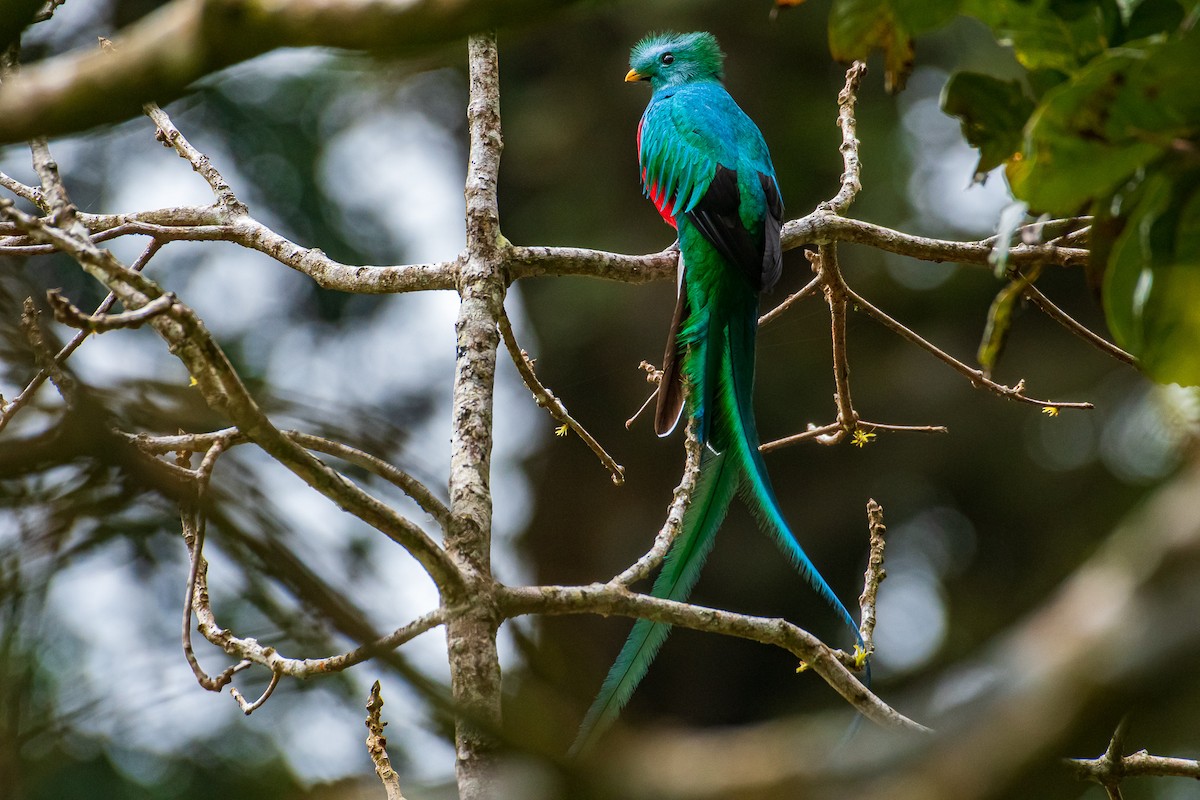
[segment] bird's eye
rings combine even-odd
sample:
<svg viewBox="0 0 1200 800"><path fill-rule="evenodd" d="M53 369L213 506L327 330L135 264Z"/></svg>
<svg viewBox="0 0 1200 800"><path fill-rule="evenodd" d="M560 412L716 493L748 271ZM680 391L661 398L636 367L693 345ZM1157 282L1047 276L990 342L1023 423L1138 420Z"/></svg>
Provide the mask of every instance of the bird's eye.
<svg viewBox="0 0 1200 800"><path fill-rule="evenodd" d="M669 52L662 55L660 60L663 65L669 65L673 63L675 59L672 53Z"/></svg>

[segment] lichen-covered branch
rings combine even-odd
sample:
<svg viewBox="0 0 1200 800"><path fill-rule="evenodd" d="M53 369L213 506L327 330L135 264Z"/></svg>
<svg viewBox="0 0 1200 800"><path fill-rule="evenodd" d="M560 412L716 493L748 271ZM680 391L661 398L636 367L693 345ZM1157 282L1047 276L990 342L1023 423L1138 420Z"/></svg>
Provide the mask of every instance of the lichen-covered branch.
<svg viewBox="0 0 1200 800"><path fill-rule="evenodd" d="M838 654L811 634L785 620L756 617L633 593L623 588L606 584L593 584L586 586L503 587L496 598L506 616L529 614L557 615L566 614L612 614L650 620L700 631L746 639L783 648L804 661L848 702L869 719L883 727L927 734L929 729L891 708L857 680ZM852 662L852 657L844 655L845 661Z"/></svg>
<svg viewBox="0 0 1200 800"><path fill-rule="evenodd" d="M860 597L860 634L864 643L863 648L869 656L874 650L873 636L876 623L877 596L880 585L887 575L884 564L886 526L884 522L882 507L872 498L867 505L867 510L869 533L869 553L868 564L864 577L864 590Z"/></svg>
<svg viewBox="0 0 1200 800"><path fill-rule="evenodd" d="M382 698L380 681L376 680L372 685L366 707L368 712L366 723L368 734L366 741L368 752L377 775L385 788L387 800L405 800L399 785L399 777L393 768L386 750L387 742L384 729L387 723L382 720L381 713L384 702Z"/></svg>
<svg viewBox="0 0 1200 800"><path fill-rule="evenodd" d="M0 143L10 143L42 135L59 135L135 116L146 102L169 103L203 76L277 48L289 46L323 46L393 55L414 53L460 39L473 31L540 18L567 4L569 0L489 0L380 2L355 0L174 0L115 35L108 51L73 52L25 67L20 74L0 85Z"/></svg>
<svg viewBox="0 0 1200 800"><path fill-rule="evenodd" d="M446 550L458 566L464 579L463 591L445 594L443 603L470 599L469 611L446 622L453 699L459 711L456 723L456 772L461 800L484 800L492 795L495 744L489 733L500 726L500 669L495 636L500 622L493 602L494 582L491 570L492 499L490 485L495 371L506 282L504 252L507 245L500 232L496 190L503 141L500 128L498 59L494 34L476 34L469 39L470 98L468 107L469 161L465 190L467 252L459 276L458 287L461 300L456 325L456 360L452 403L453 425L449 482L450 518L445 537Z"/></svg>
<svg viewBox="0 0 1200 800"><path fill-rule="evenodd" d="M461 586L462 577L455 563L418 527L332 469L280 432L253 400L233 366L192 310L178 301L167 310L150 318L149 322L189 370L208 405L225 416L260 447L316 490L406 548L422 565L441 590ZM75 236L15 209L9 200L0 200L0 217L16 223L33 238L50 243L74 257L86 271L110 289L128 310L136 310L166 295L157 284L120 263L110 252L96 247L88 238Z"/></svg>
<svg viewBox="0 0 1200 800"><path fill-rule="evenodd" d="M859 161L854 108L857 101L857 92L862 79L867 70L865 62L855 61L846 72L846 82L838 97L839 114L837 123L842 133L843 141L839 148L843 157L844 165L840 188L835 197L820 204L818 209L842 215L849 207L861 188L861 166Z"/></svg>
<svg viewBox="0 0 1200 800"><path fill-rule="evenodd" d="M609 585L626 588L647 577L663 560L682 528L684 514L691 500L699 475L702 448L696 435L694 419L688 422L686 440L686 459L681 480L674 491L665 522L656 537L651 549L630 566L609 581Z"/></svg>

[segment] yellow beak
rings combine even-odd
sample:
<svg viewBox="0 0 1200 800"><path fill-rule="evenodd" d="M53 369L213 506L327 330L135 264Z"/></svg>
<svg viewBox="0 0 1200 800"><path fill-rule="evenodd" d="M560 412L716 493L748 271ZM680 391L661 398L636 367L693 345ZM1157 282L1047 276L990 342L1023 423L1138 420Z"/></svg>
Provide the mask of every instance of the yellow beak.
<svg viewBox="0 0 1200 800"><path fill-rule="evenodd" d="M639 73L636 70L632 69L625 75L625 82L636 82L646 80L647 77Z"/></svg>

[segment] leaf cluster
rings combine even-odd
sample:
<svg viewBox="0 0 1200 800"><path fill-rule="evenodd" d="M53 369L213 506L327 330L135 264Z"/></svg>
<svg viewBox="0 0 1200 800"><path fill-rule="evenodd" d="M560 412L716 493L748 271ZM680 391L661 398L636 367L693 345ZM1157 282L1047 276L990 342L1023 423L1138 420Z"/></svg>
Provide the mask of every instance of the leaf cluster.
<svg viewBox="0 0 1200 800"><path fill-rule="evenodd" d="M863 59L875 48L883 49L887 88L900 90L913 63L914 37L943 26L959 13L983 21L1026 71L1019 81L961 70L950 77L942 94L942 109L959 120L966 140L979 151L975 181L1001 165L1014 195L1034 213L1063 217L1091 216L1089 280L1101 290L1107 323L1117 343L1138 358L1143 370L1162 383L1200 384L1200 310L1192 300L1200 286L1200 95L1192 81L1200 69L1200 3L1185 0L836 0L830 14L829 41L835 59Z"/></svg>

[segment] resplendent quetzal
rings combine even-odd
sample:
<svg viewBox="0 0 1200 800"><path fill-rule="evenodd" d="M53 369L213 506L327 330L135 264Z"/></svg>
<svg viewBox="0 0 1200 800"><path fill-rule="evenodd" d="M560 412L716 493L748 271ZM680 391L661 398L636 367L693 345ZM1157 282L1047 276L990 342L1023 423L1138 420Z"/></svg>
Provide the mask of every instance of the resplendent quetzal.
<svg viewBox="0 0 1200 800"><path fill-rule="evenodd" d="M684 601L692 590L735 492L739 493L767 532L816 591L841 615L861 645L857 624L806 555L783 518L761 457L752 401L759 293L771 288L780 276L782 203L771 159L762 134L722 86L724 55L712 33L652 34L633 47L626 81L648 81L654 91L637 130L643 190L666 222L677 229L679 242L678 298L667 345L655 419L657 435L666 436L676 427L684 408L695 418L703 452L698 483L676 539L653 586L652 596ZM667 624L638 620L586 716L572 750L581 752L613 722L643 677L671 627Z"/></svg>

